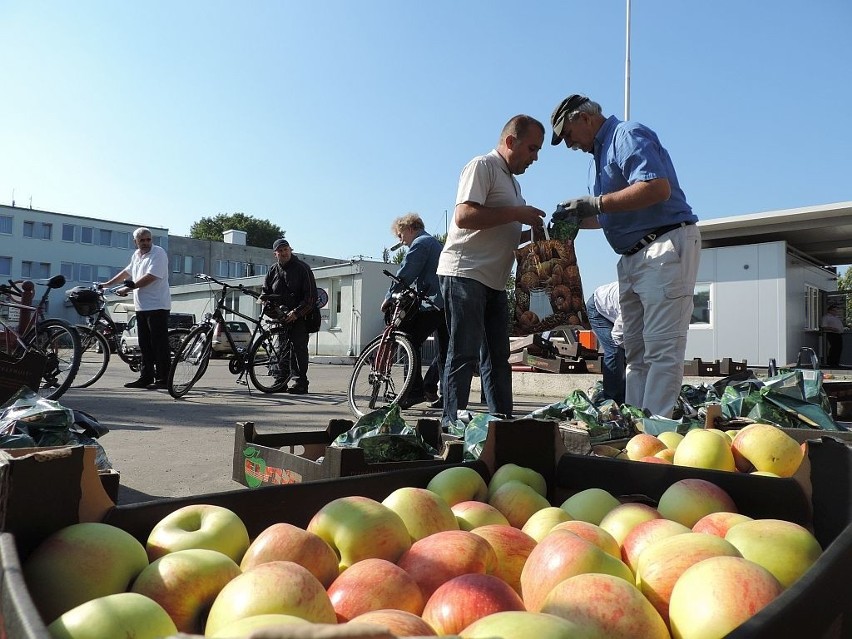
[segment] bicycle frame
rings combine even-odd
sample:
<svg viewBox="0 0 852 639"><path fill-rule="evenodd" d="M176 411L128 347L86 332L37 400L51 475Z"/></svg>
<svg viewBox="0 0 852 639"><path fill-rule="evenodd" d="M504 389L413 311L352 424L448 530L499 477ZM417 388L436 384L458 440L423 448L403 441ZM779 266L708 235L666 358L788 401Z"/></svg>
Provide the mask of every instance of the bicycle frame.
<svg viewBox="0 0 852 639"><path fill-rule="evenodd" d="M36 305L26 304L21 301L7 300L0 300L0 306L17 309L27 318L23 322L19 319L18 326L14 327L0 316L0 324L5 332L6 338L13 337L17 343L17 347L25 352L30 349L37 336L37 325L45 319L44 310L46 306L51 289L64 285L64 277L60 275L50 279L45 285L45 291ZM0 285L0 292L10 296L19 296L22 300L26 292L17 286L18 282L10 280L8 285ZM54 287L50 284L58 282L57 278L62 278L62 283Z"/></svg>

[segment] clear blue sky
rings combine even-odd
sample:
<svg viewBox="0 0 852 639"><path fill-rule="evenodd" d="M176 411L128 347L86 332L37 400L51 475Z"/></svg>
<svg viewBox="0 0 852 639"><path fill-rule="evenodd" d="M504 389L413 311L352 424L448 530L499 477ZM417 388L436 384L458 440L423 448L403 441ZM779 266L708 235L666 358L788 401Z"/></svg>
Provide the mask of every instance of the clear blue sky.
<svg viewBox="0 0 852 639"><path fill-rule="evenodd" d="M347 258L360 255L381 260L382 248L394 242L388 227L394 216L419 211L431 232L442 232L453 207L459 171L471 157L491 150L506 119L524 111L547 123L553 107L568 93L584 93L602 104L607 114L624 115L625 0L508 2L503 0L362 0L225 2L209 0L70 1L0 0L0 201L38 209L168 227L172 234L188 235L190 224L202 217L240 211L283 227L296 252ZM852 200L852 128L848 123L852 92L852 4L847 0L685 2L681 0L634 0L632 15L631 117L654 128L673 158L684 191L699 218L706 219ZM528 203L550 212L558 201L589 192L591 155L548 146L520 181ZM597 230L580 234L578 257L586 291L615 278L616 258Z"/></svg>

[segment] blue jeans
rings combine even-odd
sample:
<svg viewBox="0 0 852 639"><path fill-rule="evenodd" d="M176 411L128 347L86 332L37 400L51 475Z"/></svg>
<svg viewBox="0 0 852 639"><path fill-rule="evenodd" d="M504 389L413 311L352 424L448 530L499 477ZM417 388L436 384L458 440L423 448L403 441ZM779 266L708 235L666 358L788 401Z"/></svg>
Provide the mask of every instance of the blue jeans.
<svg viewBox="0 0 852 639"><path fill-rule="evenodd" d="M481 383L491 415L512 416L513 408L511 366L508 361L509 355L509 314L506 290L499 291L490 288L473 279L441 275L440 281L449 333L449 342L442 387L444 398L443 422L456 422L458 409L467 407L472 377L479 362Z"/></svg>
<svg viewBox="0 0 852 639"><path fill-rule="evenodd" d="M588 299L586 306L589 320L592 329L603 348L603 363L602 374L603 394L604 398L613 400L620 404L624 404L625 394L625 353L624 348L615 344L612 339L611 333L613 326L613 322L599 312L594 302L594 295Z"/></svg>

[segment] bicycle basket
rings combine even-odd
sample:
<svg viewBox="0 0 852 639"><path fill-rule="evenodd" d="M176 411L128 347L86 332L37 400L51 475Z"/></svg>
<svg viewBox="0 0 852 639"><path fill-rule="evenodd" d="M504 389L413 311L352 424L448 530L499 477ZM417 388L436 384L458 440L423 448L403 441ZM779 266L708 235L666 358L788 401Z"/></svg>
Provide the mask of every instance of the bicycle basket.
<svg viewBox="0 0 852 639"><path fill-rule="evenodd" d="M264 316L272 320L278 321L282 321L290 310L284 305L271 302L266 302L263 307L263 311L262 312Z"/></svg>
<svg viewBox="0 0 852 639"><path fill-rule="evenodd" d="M66 293L66 298L71 302L77 313L83 316L89 316L97 313L100 309L101 302L100 297L96 291L85 287L78 286L71 289Z"/></svg>

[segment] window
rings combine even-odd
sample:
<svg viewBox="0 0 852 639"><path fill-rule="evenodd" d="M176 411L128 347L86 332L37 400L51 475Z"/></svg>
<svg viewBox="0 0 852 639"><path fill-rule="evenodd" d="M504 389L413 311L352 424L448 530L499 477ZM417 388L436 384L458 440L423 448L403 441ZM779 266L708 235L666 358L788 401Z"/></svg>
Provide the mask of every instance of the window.
<svg viewBox="0 0 852 639"><path fill-rule="evenodd" d="M13 230L13 218L10 216L1 215L0 218L0 234L11 234Z"/></svg>
<svg viewBox="0 0 852 639"><path fill-rule="evenodd" d="M712 305L711 300L711 284L707 283L696 283L694 290L693 299L694 307L690 323L691 327L702 326L708 326L712 323L711 320Z"/></svg>
<svg viewBox="0 0 852 639"><path fill-rule="evenodd" d="M46 279L50 277L50 273L51 267L50 263L41 263L29 261L22 261L21 266L21 273L22 277L38 279Z"/></svg>
<svg viewBox="0 0 852 639"><path fill-rule="evenodd" d="M101 265L96 268L97 275L96 278L97 281L102 282L107 281L112 278L115 273L115 268L109 266Z"/></svg>
<svg viewBox="0 0 852 639"><path fill-rule="evenodd" d="M196 257L193 259L194 269L195 273L206 273L205 262L205 257Z"/></svg>
<svg viewBox="0 0 852 639"><path fill-rule="evenodd" d="M193 260L192 256L184 256L183 271L186 274L193 274Z"/></svg>
<svg viewBox="0 0 852 639"><path fill-rule="evenodd" d="M215 267L215 276L220 277L228 277L228 262L225 260L216 260Z"/></svg>
<svg viewBox="0 0 852 639"><path fill-rule="evenodd" d="M50 240L52 237L52 224L48 223L39 223L32 221L24 221L23 226L23 236L25 237L37 239L45 239Z"/></svg>
<svg viewBox="0 0 852 639"><path fill-rule="evenodd" d="M805 330L818 330L820 318L820 293L819 289L811 285L805 285Z"/></svg>
<svg viewBox="0 0 852 639"><path fill-rule="evenodd" d="M85 227L81 227L81 233L80 242L84 244L93 244L93 239L94 229L91 227L87 227L83 226Z"/></svg>
<svg viewBox="0 0 852 639"><path fill-rule="evenodd" d="M76 226L71 224L62 224L62 241L73 242L75 241L75 232Z"/></svg>
<svg viewBox="0 0 852 639"><path fill-rule="evenodd" d="M94 272L94 266L87 264L80 264L78 268L79 268L79 273L78 277L79 281L86 282L93 282Z"/></svg>
<svg viewBox="0 0 852 639"><path fill-rule="evenodd" d="M49 240L52 239L52 223L43 223L41 226L41 236L40 234L41 239Z"/></svg>
<svg viewBox="0 0 852 639"><path fill-rule="evenodd" d="M23 236L31 238L34 237L34 233L35 223L32 221L23 221Z"/></svg>
<svg viewBox="0 0 852 639"><path fill-rule="evenodd" d="M98 242L100 246L112 246L112 231L105 229L99 229L99 242Z"/></svg>
<svg viewBox="0 0 852 639"><path fill-rule="evenodd" d="M65 277L67 281L75 281L74 274L74 264L66 262L61 262L60 267L60 273Z"/></svg>
<svg viewBox="0 0 852 639"><path fill-rule="evenodd" d="M255 267L255 275L261 276L265 276L269 270L269 266L264 264L256 264Z"/></svg>
<svg viewBox="0 0 852 639"><path fill-rule="evenodd" d="M118 248L129 249L131 246L131 233L125 232L116 231L114 234L114 246Z"/></svg>
<svg viewBox="0 0 852 639"><path fill-rule="evenodd" d="M171 266L171 272L176 273L180 273L183 259L181 255L177 254L173 254L170 258Z"/></svg>
<svg viewBox="0 0 852 639"><path fill-rule="evenodd" d="M7 256L0 256L0 276L8 277L12 276L11 275L12 258Z"/></svg>

